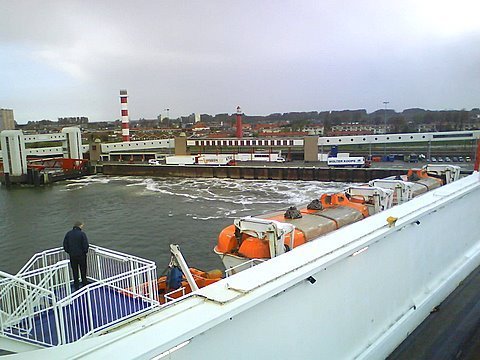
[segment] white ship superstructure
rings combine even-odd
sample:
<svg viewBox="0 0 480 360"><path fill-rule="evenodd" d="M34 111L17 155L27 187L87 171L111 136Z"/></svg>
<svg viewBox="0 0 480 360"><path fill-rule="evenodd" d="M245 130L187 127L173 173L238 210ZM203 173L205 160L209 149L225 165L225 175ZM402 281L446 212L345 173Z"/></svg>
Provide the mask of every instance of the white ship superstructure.
<svg viewBox="0 0 480 360"><path fill-rule="evenodd" d="M480 200L480 179L478 171L469 176L430 191L412 199L326 234L317 239L191 293L183 298L159 307L126 322L73 343L36 351L35 358L96 359L114 355L117 359L247 359L251 358L306 359L383 359L395 349L458 284L480 264L480 225L476 208ZM33 353L23 353L12 358L32 357Z"/></svg>

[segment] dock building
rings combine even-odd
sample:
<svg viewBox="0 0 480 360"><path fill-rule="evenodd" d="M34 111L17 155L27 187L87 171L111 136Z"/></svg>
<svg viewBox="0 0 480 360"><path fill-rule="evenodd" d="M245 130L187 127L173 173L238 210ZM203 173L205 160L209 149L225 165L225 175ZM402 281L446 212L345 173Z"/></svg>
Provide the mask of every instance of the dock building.
<svg viewBox="0 0 480 360"><path fill-rule="evenodd" d="M1 108L0 111L0 131L7 130L13 130L15 129L15 125L13 109L5 109Z"/></svg>

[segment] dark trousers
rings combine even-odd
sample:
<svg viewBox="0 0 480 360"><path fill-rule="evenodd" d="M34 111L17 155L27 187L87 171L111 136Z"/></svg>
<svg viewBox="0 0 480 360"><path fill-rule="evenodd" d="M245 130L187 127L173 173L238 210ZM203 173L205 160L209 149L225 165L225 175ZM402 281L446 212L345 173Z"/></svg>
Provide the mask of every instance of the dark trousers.
<svg viewBox="0 0 480 360"><path fill-rule="evenodd" d="M72 268L74 285L75 289L79 289L79 268L81 275L82 283L85 287L87 284L87 259L86 255L83 255L79 256L70 256L70 263Z"/></svg>

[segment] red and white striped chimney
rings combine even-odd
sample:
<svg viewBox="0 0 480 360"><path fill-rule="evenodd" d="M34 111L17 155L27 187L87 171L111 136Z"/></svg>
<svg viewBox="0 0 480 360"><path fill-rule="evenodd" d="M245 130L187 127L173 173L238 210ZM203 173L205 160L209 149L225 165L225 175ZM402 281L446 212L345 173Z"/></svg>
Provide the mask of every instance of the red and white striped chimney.
<svg viewBox="0 0 480 360"><path fill-rule="evenodd" d="M125 143L126 142L130 141L129 128L129 124L128 103L128 99L127 90L120 90L121 113L122 119L122 139Z"/></svg>
<svg viewBox="0 0 480 360"><path fill-rule="evenodd" d="M242 126L243 128L242 121L242 112L240 106L237 106L236 119L236 137L238 138L242 138L243 136L243 131Z"/></svg>

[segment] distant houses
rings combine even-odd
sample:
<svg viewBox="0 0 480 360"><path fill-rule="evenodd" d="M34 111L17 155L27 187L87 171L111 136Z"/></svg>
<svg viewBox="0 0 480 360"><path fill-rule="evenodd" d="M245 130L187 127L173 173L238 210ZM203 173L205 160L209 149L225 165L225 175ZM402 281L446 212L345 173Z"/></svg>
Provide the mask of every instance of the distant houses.
<svg viewBox="0 0 480 360"><path fill-rule="evenodd" d="M380 109L368 114L364 109L357 110L296 112L284 113L277 113L263 116L243 114L243 137L301 137L310 135L323 136L368 135L391 133L447 131L462 130L475 130L480 129L480 108L475 108L469 111L465 110L447 110L435 111L413 108L399 112L389 109ZM235 113L229 114L223 113L214 115L204 114L192 114L174 119L162 116L151 119L141 118L137 120L131 119L130 124L131 141L140 140L170 138L183 133L190 138L226 138L235 136ZM55 132L66 126L79 126L85 138L90 139L98 137L105 141L121 141L121 121L117 119L112 121L91 122L86 116L62 117L55 121L50 120L30 121L26 124L15 124L15 128L28 132L44 133Z"/></svg>

